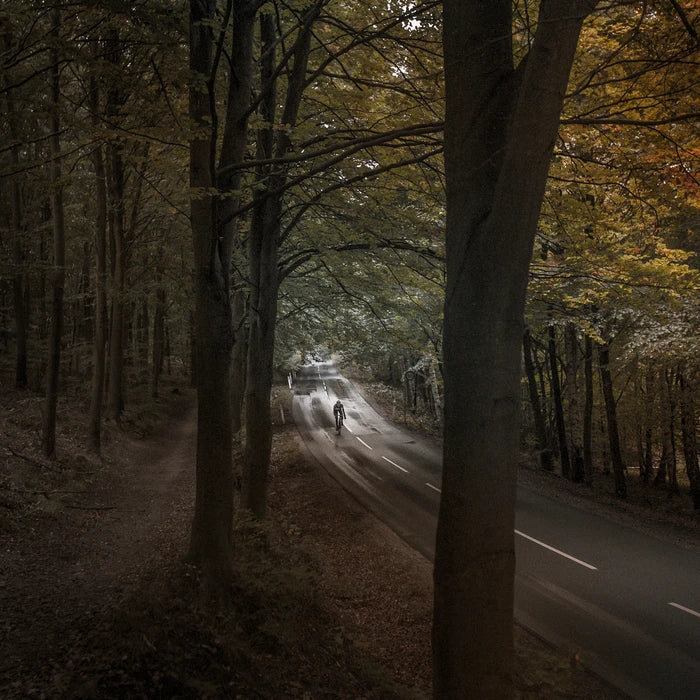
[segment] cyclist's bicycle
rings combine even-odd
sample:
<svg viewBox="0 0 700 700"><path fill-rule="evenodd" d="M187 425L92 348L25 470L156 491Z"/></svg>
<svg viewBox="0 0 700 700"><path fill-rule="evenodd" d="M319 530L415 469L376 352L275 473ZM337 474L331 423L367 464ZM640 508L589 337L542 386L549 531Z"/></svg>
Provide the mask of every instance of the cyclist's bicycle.
<svg viewBox="0 0 700 700"><path fill-rule="evenodd" d="M343 424L343 417L341 412L338 412L335 417L336 427L336 432L339 436L340 435Z"/></svg>

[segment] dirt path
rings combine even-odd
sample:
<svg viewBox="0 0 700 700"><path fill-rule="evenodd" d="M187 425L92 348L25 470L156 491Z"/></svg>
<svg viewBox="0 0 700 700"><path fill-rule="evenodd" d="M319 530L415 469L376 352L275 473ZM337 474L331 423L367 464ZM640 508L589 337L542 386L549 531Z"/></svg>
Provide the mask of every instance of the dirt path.
<svg viewBox="0 0 700 700"><path fill-rule="evenodd" d="M0 533L0 609L4 610L0 630L0 688L23 697L32 694L33 686L41 686L56 669L81 653L81 648L99 617L117 608L145 574L157 568L158 561L181 553L190 518L193 483L195 412L190 401L181 400L164 430L144 443L120 434L107 452L106 465L91 483L63 496L51 515L44 508L22 523L14 533Z"/></svg>
<svg viewBox="0 0 700 700"><path fill-rule="evenodd" d="M188 537L193 505L196 424L192 399L183 396L172 406L165 430L143 441L118 432L111 437L104 466L89 480L55 488L43 506L18 519L13 528L0 529L0 692L2 698L202 697L201 691L182 695L182 688L209 687L208 697L231 697L232 672L244 697L301 697L320 677L327 685L329 664L325 651L308 657L263 657L259 661L269 676L272 663L278 664L276 692L265 693L259 685L269 679L244 674L252 656L237 669L229 664L221 639L196 625L201 616L183 600L181 605L162 582L177 578ZM329 629L336 645L349 633L399 683L416 691L410 697L430 697L431 566L357 503L300 448L295 428L287 424L276 431L270 489L270 512L284 547L318 563L314 581L328 610L313 622ZM518 698L530 700L556 698L618 698L617 694L590 677L568 659L517 628L520 673ZM371 679L362 686L355 667L336 666L331 697L384 697ZM167 597L165 611L149 608L151 592ZM177 675L180 682L169 692L167 682ZM10 423L0 414L0 431Z"/></svg>

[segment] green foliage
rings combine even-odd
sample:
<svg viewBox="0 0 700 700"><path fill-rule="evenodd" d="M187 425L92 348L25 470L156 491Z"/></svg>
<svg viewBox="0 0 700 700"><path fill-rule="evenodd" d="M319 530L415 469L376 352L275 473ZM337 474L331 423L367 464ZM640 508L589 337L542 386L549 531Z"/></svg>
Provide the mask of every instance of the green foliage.
<svg viewBox="0 0 700 700"><path fill-rule="evenodd" d="M284 372L314 349L343 353L343 357L399 384L406 369L425 359L439 367L441 355L445 197L442 157L443 91L440 2L385 2L380 9L364 0L322 4L313 24L306 75L294 124L283 123L283 110L294 62L292 49L309 3L265 3L257 11L273 13L279 38L276 67L278 108L271 130L289 141L275 166L286 173L280 222L279 269L281 280L275 364ZM127 341L125 359L131 384L146 382L157 294L165 289L170 362L179 369L189 367L192 299L187 144L194 132L188 114L187 5L166 0L131 5L118 2L64 4L58 49L61 56L61 103L50 105L47 82L50 18L44 2L9 0L2 7L0 128L11 137L0 155L0 177L19 188L21 207L15 223L10 186L0 190L0 327L6 356L14 352L13 278L19 279L29 310L29 361L32 386L41 387L45 365L47 281L50 272L47 122L53 108L61 111L67 242L65 353L67 370L87 381L90 371L96 276L94 271L96 186L91 156L95 148L119 148L125 175ZM613 338L613 360L620 371L649 366L693 365L698 356L699 166L697 44L683 19L695 20L693 2L614 3L602 7L585 25L570 82L531 270L527 320L535 331L570 320L598 342ZM236 201L233 283L237 289L249 285L246 247L254 195L264 191L259 150L261 76L256 62L244 161L233 165L241 177L234 187L218 183L208 194ZM222 43L212 88L218 119L210 125L221 147L227 108L232 30L221 13L212 29ZM513 49L516 66L526 56L538 23L538 2L523 0L514 4ZM90 106L91 84L97 86L97 115ZM117 292L108 273L108 305ZM116 199L109 193L109 216L115 215ZM253 56L258 62L261 49L257 33ZM114 266L116 252L109 250L108 270Z"/></svg>

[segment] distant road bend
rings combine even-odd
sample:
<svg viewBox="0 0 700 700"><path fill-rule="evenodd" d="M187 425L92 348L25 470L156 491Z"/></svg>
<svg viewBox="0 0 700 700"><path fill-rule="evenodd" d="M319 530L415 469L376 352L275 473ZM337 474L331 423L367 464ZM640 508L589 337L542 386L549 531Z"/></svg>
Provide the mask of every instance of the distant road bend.
<svg viewBox="0 0 700 700"><path fill-rule="evenodd" d="M695 700L700 697L700 555L540 495L519 486L516 519L516 617L520 623L555 644L577 652L585 665L637 700ZM302 367L294 386L293 416L300 433L312 454L349 492L426 557L432 560L441 483L441 454L439 446L381 418L331 362L320 362ZM332 405L339 397L344 403L347 415L342 435L335 435Z"/></svg>

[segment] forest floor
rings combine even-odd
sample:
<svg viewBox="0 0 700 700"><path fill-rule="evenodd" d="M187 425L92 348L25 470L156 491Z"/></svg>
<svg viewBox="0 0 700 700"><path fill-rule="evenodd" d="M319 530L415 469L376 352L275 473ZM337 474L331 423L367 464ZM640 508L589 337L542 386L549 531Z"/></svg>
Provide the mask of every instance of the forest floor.
<svg viewBox="0 0 700 700"><path fill-rule="evenodd" d="M127 411L120 426L106 425L101 459L84 452L85 404L78 396L64 398L59 406L58 459L49 463L38 455L39 430L43 398L30 392L4 392L0 415L0 698L427 698L430 694L431 565L358 504L307 454L292 424L275 426L269 501L270 522L263 526L244 521L237 524L236 569L231 608L214 612L199 606L197 572L184 562L193 506L196 419L192 392L170 385L161 399ZM622 696L581 667L576 649L554 649L517 626L517 697L522 698L618 698ZM657 524L678 538L698 541L693 520ZM540 488L557 492L550 477L524 470ZM596 507L610 509L603 498Z"/></svg>

